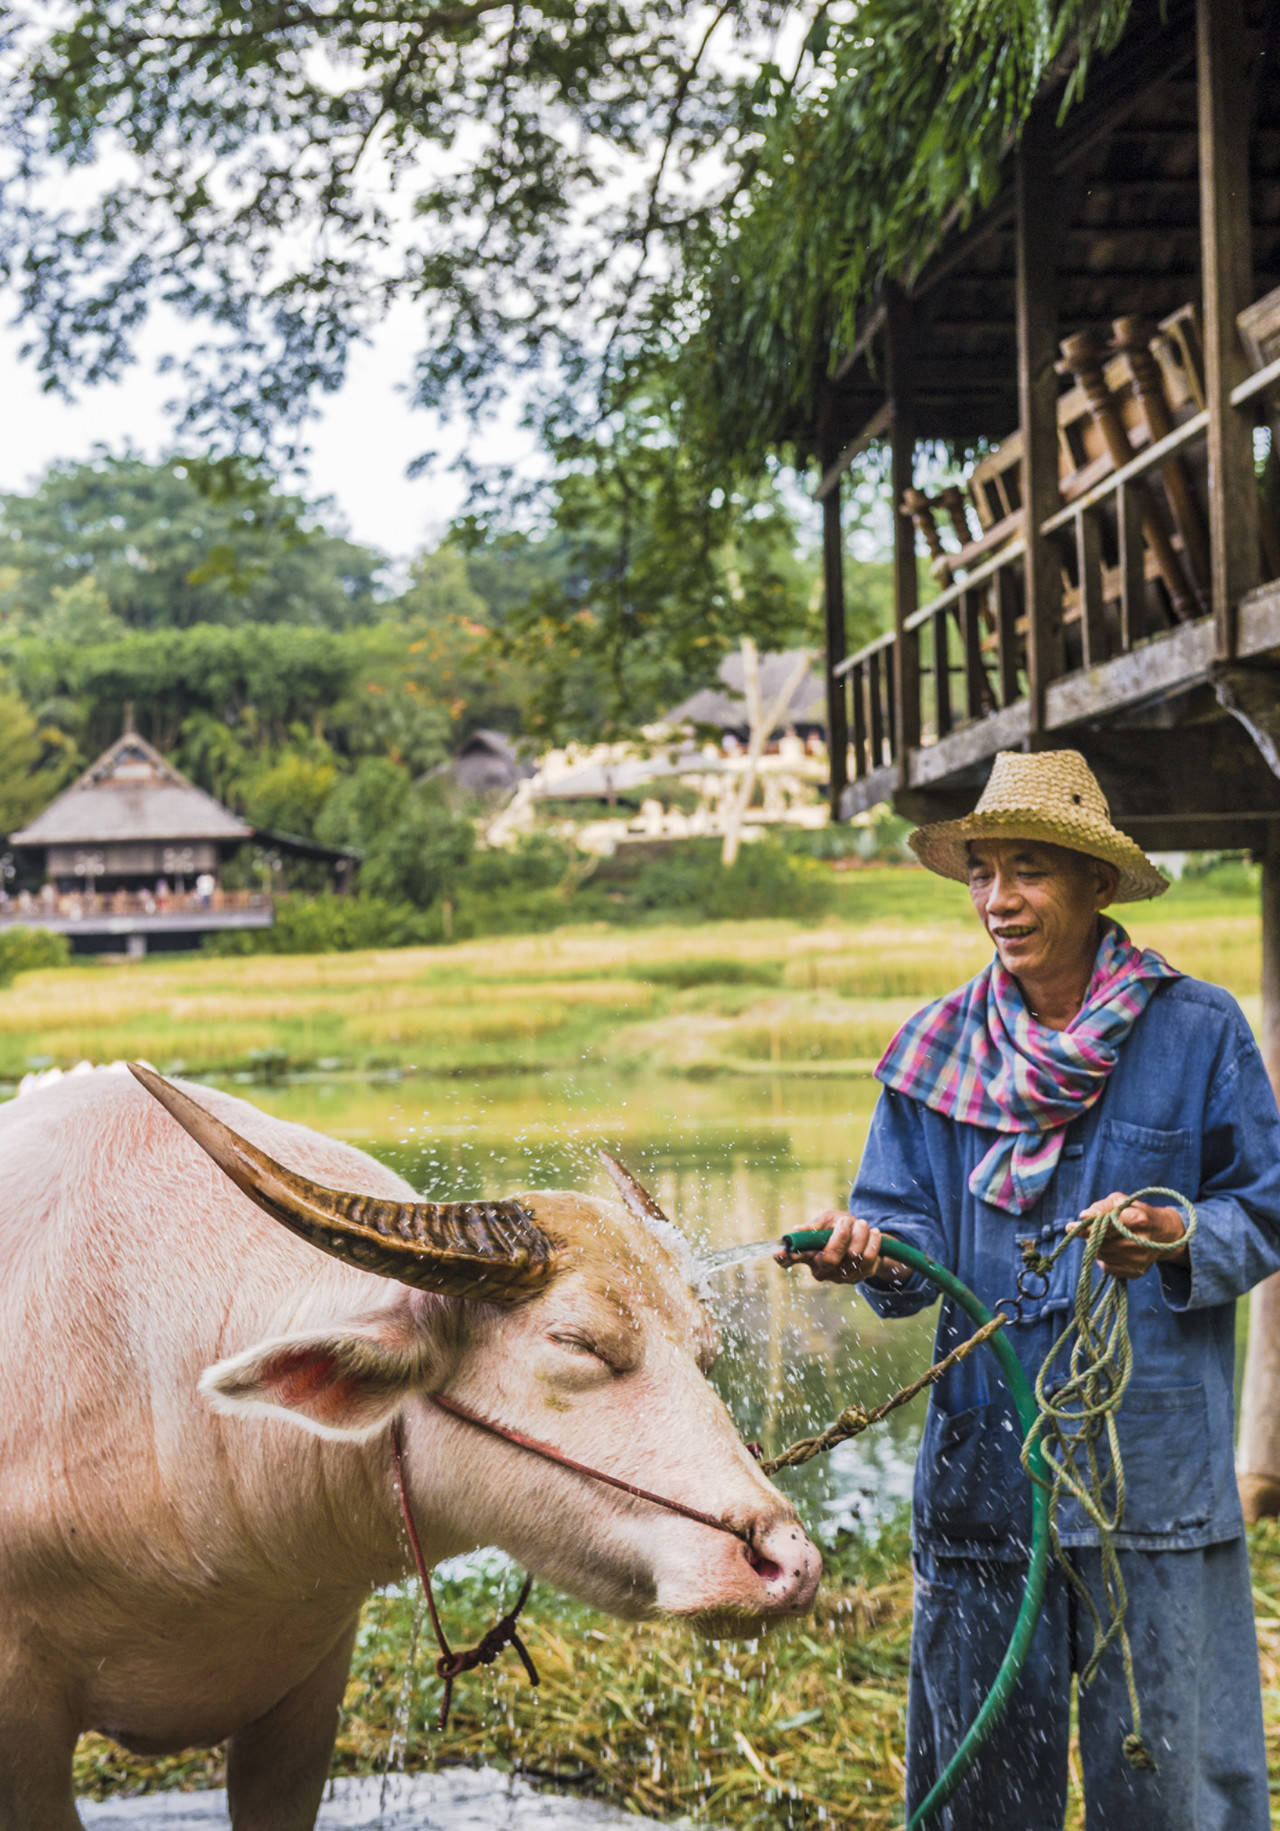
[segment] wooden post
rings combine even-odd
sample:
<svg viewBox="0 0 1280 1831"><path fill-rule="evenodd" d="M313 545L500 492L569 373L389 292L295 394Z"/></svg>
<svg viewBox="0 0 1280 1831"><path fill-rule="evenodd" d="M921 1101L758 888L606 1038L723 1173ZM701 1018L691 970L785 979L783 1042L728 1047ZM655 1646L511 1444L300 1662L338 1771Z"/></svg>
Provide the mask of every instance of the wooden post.
<svg viewBox="0 0 1280 1831"><path fill-rule="evenodd" d="M1254 1289L1250 1299L1249 1339L1243 1385L1236 1474L1246 1519L1280 1516L1280 1274L1275 1274ZM1262 862L1262 1050L1272 1084L1280 1095L1280 830L1272 823Z"/></svg>
<svg viewBox="0 0 1280 1831"><path fill-rule="evenodd" d="M1253 287L1248 152L1252 116L1244 0L1197 0L1197 69L1202 272L1209 495L1210 583L1217 659L1226 661L1235 657L1238 603L1259 581L1259 513L1253 465L1251 417L1231 407L1230 389L1245 376L1245 365L1236 325L1237 313L1251 301Z"/></svg>
<svg viewBox="0 0 1280 1831"><path fill-rule="evenodd" d="M848 751L847 682L833 671L846 656L846 630L840 483L838 478L823 500L824 615L830 817L834 822L841 819L841 803L848 779Z"/></svg>
<svg viewBox="0 0 1280 1831"><path fill-rule="evenodd" d="M890 498L893 508L893 577L895 637L892 681L894 750L898 787L907 787L908 753L920 743L920 648L918 631L907 632L905 625L918 606L915 526L903 504L914 483L915 420L912 379L912 330L910 306L899 288L890 282L885 291L886 370L889 400L892 409Z"/></svg>
<svg viewBox="0 0 1280 1831"><path fill-rule="evenodd" d="M1019 411L1023 442L1021 486L1025 525L1024 589L1027 619L1027 664L1031 746L1042 740L1046 686L1062 670L1061 556L1039 530L1059 506L1057 399L1058 324L1056 282L1058 247L1058 191L1053 165L1053 120L1042 104L1032 108L1016 152L1015 187L1016 270L1015 275Z"/></svg>

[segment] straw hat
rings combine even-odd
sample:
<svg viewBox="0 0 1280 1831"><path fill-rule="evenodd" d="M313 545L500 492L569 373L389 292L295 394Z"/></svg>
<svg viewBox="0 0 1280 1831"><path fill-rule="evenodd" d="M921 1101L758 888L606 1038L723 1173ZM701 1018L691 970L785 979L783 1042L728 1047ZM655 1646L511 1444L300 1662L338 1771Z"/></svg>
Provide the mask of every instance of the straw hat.
<svg viewBox="0 0 1280 1831"><path fill-rule="evenodd" d="M974 811L961 819L927 825L909 835L909 844L924 865L939 874L965 883L969 876L966 842L978 838L1025 838L1048 842L1113 864L1120 874L1114 902L1145 900L1162 894L1170 885L1135 842L1112 824L1108 804L1096 779L1081 754L1073 750L1030 752L1001 752L996 755L990 776Z"/></svg>

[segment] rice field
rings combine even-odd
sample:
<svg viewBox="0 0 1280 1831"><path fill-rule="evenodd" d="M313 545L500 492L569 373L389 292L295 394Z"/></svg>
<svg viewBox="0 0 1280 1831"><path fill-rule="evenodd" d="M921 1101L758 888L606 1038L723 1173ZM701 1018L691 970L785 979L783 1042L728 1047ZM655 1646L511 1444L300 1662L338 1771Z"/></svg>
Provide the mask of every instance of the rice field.
<svg viewBox="0 0 1280 1831"><path fill-rule="evenodd" d="M234 960L189 956L92 963L23 975L0 996L0 1081L14 1082L29 1070L138 1055L166 1071L259 1078L342 1069L443 1074L552 1071L591 1061L693 1075L865 1072L910 1010L975 972L988 954L961 889L910 869L847 873L836 912L815 925L779 920L620 930L598 926L470 942L453 947ZM1160 903L1121 911L1136 939L1159 948L1184 969L1228 986L1256 1024L1260 945L1256 892L1245 881L1222 893L1200 884L1177 885Z"/></svg>

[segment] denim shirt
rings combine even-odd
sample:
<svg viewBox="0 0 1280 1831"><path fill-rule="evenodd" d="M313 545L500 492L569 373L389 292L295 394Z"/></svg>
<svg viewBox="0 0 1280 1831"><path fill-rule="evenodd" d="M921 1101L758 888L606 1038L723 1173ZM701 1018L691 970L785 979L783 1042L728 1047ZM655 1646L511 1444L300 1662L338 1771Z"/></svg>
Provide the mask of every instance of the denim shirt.
<svg viewBox="0 0 1280 1831"><path fill-rule="evenodd" d="M1186 977L1162 984L1126 1039L1101 1099L1069 1124L1056 1174L1034 1206L1019 1217L1000 1211L970 1193L968 1176L996 1138L992 1131L947 1119L905 1095L882 1090L850 1202L852 1212L902 1238L952 1270L989 1307L1015 1291L1024 1236L1050 1251L1090 1202L1159 1185L1192 1199L1200 1216L1186 1266L1155 1266L1127 1285L1135 1370L1116 1419L1127 1498L1118 1547L1188 1549L1231 1538L1243 1530L1233 1458L1235 1300L1280 1266L1280 1114L1257 1046L1237 1003L1222 989ZM942 1379L932 1392L916 1468L913 1508L914 1541L939 1555L1008 1559L1025 1557L1030 1539L1030 1492L1019 1462L1021 1433L994 1356L980 1349ZM1031 1381L1070 1316L1084 1245L1075 1241L1054 1265L1045 1294L1028 1301L1008 1337ZM936 1300L936 1289L919 1274L895 1289L860 1286L871 1307L886 1316L913 1314ZM935 1340L939 1358L973 1328L954 1302L945 1300ZM1069 1499L1058 1517L1064 1545L1097 1545L1097 1532Z"/></svg>

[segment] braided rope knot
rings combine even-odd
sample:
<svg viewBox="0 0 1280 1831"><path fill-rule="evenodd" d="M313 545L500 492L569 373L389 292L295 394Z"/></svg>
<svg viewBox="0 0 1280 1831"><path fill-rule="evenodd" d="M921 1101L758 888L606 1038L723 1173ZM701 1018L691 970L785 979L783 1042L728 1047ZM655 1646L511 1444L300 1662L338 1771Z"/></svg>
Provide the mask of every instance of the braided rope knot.
<svg viewBox="0 0 1280 1831"><path fill-rule="evenodd" d="M517 1625L519 1615L529 1592L530 1579L526 1578L519 1597L513 1608L484 1633L480 1640L470 1648L441 1651L435 1663L435 1672L440 1678L447 1680L480 1666L493 1664L509 1644L522 1659L531 1684L538 1685L539 1678L527 1648L519 1634Z"/></svg>
<svg viewBox="0 0 1280 1831"><path fill-rule="evenodd" d="M1021 1253L1024 1270L1029 1274L1047 1278L1052 1268L1056 1254L1046 1254L1037 1250L1033 1240L1027 1239L1021 1242Z"/></svg>
<svg viewBox="0 0 1280 1831"><path fill-rule="evenodd" d="M527 1573L514 1606L488 1630L474 1646L464 1649L451 1649L443 1632L428 1579L425 1588L433 1626L441 1650L435 1664L436 1675L443 1681L443 1694L436 1728L442 1732L447 1726L451 1709L454 1679L460 1674L494 1662L507 1646L511 1646L519 1656L531 1686L539 1686L540 1678L528 1649L517 1631L517 1621L530 1592L533 1574Z"/></svg>

